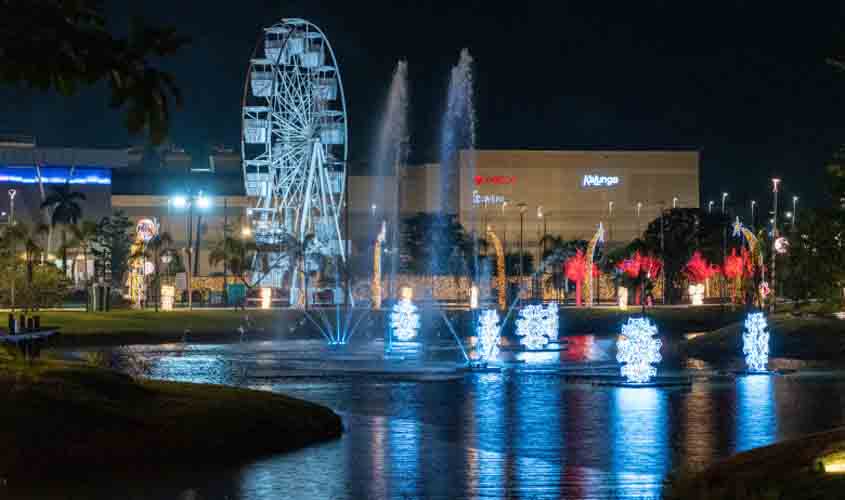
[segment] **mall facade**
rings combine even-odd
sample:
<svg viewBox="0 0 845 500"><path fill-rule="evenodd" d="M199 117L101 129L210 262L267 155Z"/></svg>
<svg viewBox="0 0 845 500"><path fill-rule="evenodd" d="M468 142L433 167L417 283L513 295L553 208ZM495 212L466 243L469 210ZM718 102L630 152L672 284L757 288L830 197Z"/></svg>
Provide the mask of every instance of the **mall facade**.
<svg viewBox="0 0 845 500"><path fill-rule="evenodd" d="M446 176L438 164L404 167L398 187L395 178L350 177L349 187L351 227L374 234L381 219L389 219L396 207L396 198L401 200L399 208L403 217L420 212L435 213L449 206L467 230L481 232L485 226L496 232L511 253L519 250L520 240L525 251L534 252L543 233L568 239L590 239L602 223L609 244L625 243L640 235L663 208L699 208L699 152L695 150L580 150L556 151L482 150L460 153L460 168Z"/></svg>

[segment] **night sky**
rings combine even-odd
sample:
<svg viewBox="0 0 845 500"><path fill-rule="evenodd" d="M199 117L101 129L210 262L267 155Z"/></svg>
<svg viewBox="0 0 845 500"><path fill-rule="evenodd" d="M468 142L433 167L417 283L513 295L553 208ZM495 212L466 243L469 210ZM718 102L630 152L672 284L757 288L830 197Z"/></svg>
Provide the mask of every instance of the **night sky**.
<svg viewBox="0 0 845 500"><path fill-rule="evenodd" d="M457 61L460 49L467 46L475 58L479 148L686 147L702 151L702 203L726 189L733 204L764 195L771 174L783 176L785 191L809 201L822 191L824 162L845 142L845 76L825 63L826 56L845 55L845 9L842 2L558 2L554 8L547 2L438 2L378 2L257 1L217 2L148 0L137 2L107 1L114 30L125 30L130 15L140 14L152 23L171 24L192 38L192 44L163 65L173 71L185 95L185 107L175 115L171 141L194 153L204 153L213 143L239 148L241 97L249 58L261 28L283 17L304 17L324 29L339 59L348 102L353 172L364 171L393 68L400 57L410 61L412 111L412 161L435 161L449 68ZM107 97L100 86L70 100L20 89L0 89L0 131L34 134L41 145L84 146L122 146L140 141L123 132L120 113L107 108Z"/></svg>

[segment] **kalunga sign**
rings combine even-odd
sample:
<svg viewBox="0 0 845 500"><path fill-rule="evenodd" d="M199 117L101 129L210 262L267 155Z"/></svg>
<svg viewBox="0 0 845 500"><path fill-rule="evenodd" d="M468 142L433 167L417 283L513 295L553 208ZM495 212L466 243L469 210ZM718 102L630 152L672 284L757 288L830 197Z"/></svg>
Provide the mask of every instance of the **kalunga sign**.
<svg viewBox="0 0 845 500"><path fill-rule="evenodd" d="M592 175L588 174L584 176L582 182L582 187L609 187L618 185L621 179L617 176L608 176Z"/></svg>

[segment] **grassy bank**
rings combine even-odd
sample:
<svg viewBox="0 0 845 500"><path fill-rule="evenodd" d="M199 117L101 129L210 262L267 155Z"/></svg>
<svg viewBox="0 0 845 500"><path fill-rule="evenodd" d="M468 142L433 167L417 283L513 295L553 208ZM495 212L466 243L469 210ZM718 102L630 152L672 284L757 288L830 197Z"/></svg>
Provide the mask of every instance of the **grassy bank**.
<svg viewBox="0 0 845 500"><path fill-rule="evenodd" d="M229 310L204 310L163 312L128 310L115 310L110 312L92 313L73 311L50 311L40 313L42 325L60 328L61 334L52 344L60 346L80 346L157 343L180 341L186 329L190 330L189 338L193 341L225 342L238 339L238 329L244 322L244 316L248 315L253 328L252 337L273 336L319 338L320 334L307 322L303 322L302 311L287 310L249 310L245 312ZM648 314L664 334L681 336L685 333L709 331L740 320L743 313L717 307L695 308L658 308L649 310ZM641 314L638 308L624 312L608 308L587 309L563 308L560 313L562 334L607 334L619 331L621 325L629 316ZM454 325L461 325L461 331L469 332L473 331L472 318L468 311L447 313ZM444 328L440 312L423 312L423 329ZM360 332L356 335L381 335L382 312L372 317L373 323L363 323L363 329L373 331ZM326 310L327 321L334 322L334 314ZM314 317L319 318L322 314L314 312ZM516 318L512 314L510 326Z"/></svg>
<svg viewBox="0 0 845 500"><path fill-rule="evenodd" d="M668 500L712 500L733 499L756 500L781 499L831 499L842 498L845 493L845 474L827 474L817 471L816 464L819 458L845 449L845 429L837 429L741 453L717 463L698 473L682 472L673 475L663 496Z"/></svg>
<svg viewBox="0 0 845 500"><path fill-rule="evenodd" d="M781 314L769 318L770 344L770 356L807 360L833 360L845 358L845 321L822 317L797 318L787 314ZM683 349L686 354L692 357L708 361L740 356L742 351L742 338L743 322L738 322L686 342Z"/></svg>
<svg viewBox="0 0 845 500"><path fill-rule="evenodd" d="M79 475L107 477L113 473L129 472L179 463L234 463L266 454L286 451L339 436L342 431L340 418L330 410L318 405L276 394L218 386L152 381L137 381L118 373L78 364L42 361L31 367L8 361L0 365L0 477L14 483L29 478L45 479Z"/></svg>

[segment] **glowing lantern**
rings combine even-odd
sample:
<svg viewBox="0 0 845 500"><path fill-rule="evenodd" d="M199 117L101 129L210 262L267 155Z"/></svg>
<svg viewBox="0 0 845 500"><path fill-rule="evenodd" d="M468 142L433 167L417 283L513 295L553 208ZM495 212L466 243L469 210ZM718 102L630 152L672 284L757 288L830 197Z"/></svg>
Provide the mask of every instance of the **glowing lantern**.
<svg viewBox="0 0 845 500"><path fill-rule="evenodd" d="M272 301L272 288L268 287L263 287L260 289L261 297L261 309L270 309Z"/></svg>
<svg viewBox="0 0 845 500"><path fill-rule="evenodd" d="M161 309L164 311L171 311L174 305L175 291L175 287L171 285L163 285L161 288Z"/></svg>

